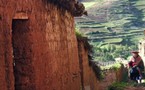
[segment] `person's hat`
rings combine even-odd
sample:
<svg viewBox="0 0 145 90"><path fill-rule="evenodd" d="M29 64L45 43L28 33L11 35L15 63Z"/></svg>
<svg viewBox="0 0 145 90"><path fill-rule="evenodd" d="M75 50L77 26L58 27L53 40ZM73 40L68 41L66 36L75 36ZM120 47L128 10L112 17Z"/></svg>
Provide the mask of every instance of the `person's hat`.
<svg viewBox="0 0 145 90"><path fill-rule="evenodd" d="M131 51L131 53L138 54L140 52L136 51Z"/></svg>

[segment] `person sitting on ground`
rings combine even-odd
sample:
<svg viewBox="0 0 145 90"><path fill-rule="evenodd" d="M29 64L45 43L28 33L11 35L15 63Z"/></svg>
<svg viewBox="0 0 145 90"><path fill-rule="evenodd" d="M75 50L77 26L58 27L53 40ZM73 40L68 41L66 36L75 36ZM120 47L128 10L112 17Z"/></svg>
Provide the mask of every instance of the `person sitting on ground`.
<svg viewBox="0 0 145 90"><path fill-rule="evenodd" d="M144 71L144 64L142 59L141 56L140 56L138 51L132 51L131 54L132 52L132 57L130 61L131 61L135 62L137 66L140 70L143 75Z"/></svg>
<svg viewBox="0 0 145 90"><path fill-rule="evenodd" d="M140 70L139 67L137 67L136 63L132 61L130 61L129 64L130 69L129 72L130 79L137 82L137 83L141 83L142 75Z"/></svg>

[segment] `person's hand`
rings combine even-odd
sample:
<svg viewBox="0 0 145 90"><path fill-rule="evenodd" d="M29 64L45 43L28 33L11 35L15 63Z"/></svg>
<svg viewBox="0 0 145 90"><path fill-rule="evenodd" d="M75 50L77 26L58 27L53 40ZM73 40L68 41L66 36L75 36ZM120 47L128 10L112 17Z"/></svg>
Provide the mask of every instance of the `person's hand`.
<svg viewBox="0 0 145 90"><path fill-rule="evenodd" d="M135 62L135 61L134 57L131 61L134 62Z"/></svg>

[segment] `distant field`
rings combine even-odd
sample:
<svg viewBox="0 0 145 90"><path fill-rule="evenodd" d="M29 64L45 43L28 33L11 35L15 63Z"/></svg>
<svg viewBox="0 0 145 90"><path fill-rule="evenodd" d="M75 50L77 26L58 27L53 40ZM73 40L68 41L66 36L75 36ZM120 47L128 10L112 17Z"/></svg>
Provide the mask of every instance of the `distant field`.
<svg viewBox="0 0 145 90"><path fill-rule="evenodd" d="M109 44L118 43L122 42L123 39L121 38L113 38L111 39L104 39L103 41L106 43L111 43Z"/></svg>
<svg viewBox="0 0 145 90"><path fill-rule="evenodd" d="M90 41L94 43L101 42L105 45L108 43L114 44L118 45L118 43L122 44L135 43L137 44L140 39L144 38L143 32L145 29L145 1L143 0L102 0L93 0L89 2L84 2L84 4L88 10L88 12L89 16L84 16L78 19L76 24L80 27L80 31L86 34L90 39Z"/></svg>
<svg viewBox="0 0 145 90"><path fill-rule="evenodd" d="M136 41L137 42L144 38L145 38L145 36L141 35L143 36L134 36L132 37L132 41Z"/></svg>
<svg viewBox="0 0 145 90"><path fill-rule="evenodd" d="M89 0L84 2L83 3L86 9L88 9L92 7L93 5L98 4L106 0Z"/></svg>
<svg viewBox="0 0 145 90"><path fill-rule="evenodd" d="M93 1L91 2L83 2L83 4L84 4L86 9L91 7L92 6L97 2Z"/></svg>

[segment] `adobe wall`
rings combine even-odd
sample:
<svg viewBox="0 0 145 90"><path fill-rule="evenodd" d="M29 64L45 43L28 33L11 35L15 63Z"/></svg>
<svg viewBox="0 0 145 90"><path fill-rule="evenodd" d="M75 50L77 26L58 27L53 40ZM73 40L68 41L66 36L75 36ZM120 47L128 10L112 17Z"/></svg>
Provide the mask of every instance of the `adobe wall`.
<svg viewBox="0 0 145 90"><path fill-rule="evenodd" d="M83 38L79 39L81 38L78 38L78 42L79 58L80 63L81 77L81 82L82 90L107 90L108 86L115 82L120 82L124 80L124 79L127 80L127 76L126 74L127 70L122 66L121 68L117 70L113 70L113 69L105 71L104 79L103 80L99 80L96 76L96 74L93 69L91 64L90 66L89 64L88 51L89 50L85 48L85 42L86 42Z"/></svg>
<svg viewBox="0 0 145 90"><path fill-rule="evenodd" d="M128 69L125 67L124 66L122 63L121 69L120 67L116 72L116 77L118 78L116 78L118 82L127 82L129 80L128 75Z"/></svg>
<svg viewBox="0 0 145 90"><path fill-rule="evenodd" d="M93 67L89 65L88 52L88 51L89 50L85 49L85 45L83 40L81 41L82 40L78 40L78 44L79 54L80 67L81 73L81 82L82 90L100 90L99 84L99 80L97 79L95 74L92 68Z"/></svg>
<svg viewBox="0 0 145 90"><path fill-rule="evenodd" d="M55 5L49 3L43 2L40 0L17 0L19 1L11 0L0 0L0 57L1 62L0 65L0 90L14 90L14 83L15 81L15 86L16 90L80 90L80 75L78 55L77 42L74 31L74 19L72 15L66 11L56 7ZM12 23L12 18L19 19L27 19L28 16L28 20L23 20L19 22L23 22L18 24L18 21ZM14 51L15 68L14 66L15 76L15 80L14 80L13 65L13 53ZM16 30L12 30L13 27ZM21 27L26 26L23 28Z"/></svg>
<svg viewBox="0 0 145 90"><path fill-rule="evenodd" d="M17 0L19 1L11 0L0 0L0 58L1 62L0 63L0 90L80 90L81 86L85 89L97 90L101 90L100 87L99 82L96 78L95 74L92 69L89 65L88 60L88 52L84 48L83 43L82 42L79 48L79 54L78 49L76 37L74 31L74 19L72 15L68 12L52 4L44 2L42 2L46 0Z"/></svg>
<svg viewBox="0 0 145 90"><path fill-rule="evenodd" d="M7 1L3 0L0 0L0 90L14 90L14 84L13 69L13 65L12 54L11 39L11 25L10 27L11 21L7 21L9 20L8 13L10 14L13 13L8 11L11 11L11 7L8 4L8 0ZM10 10L6 10L8 9L6 7L10 8Z"/></svg>
<svg viewBox="0 0 145 90"><path fill-rule="evenodd" d="M105 76L103 80L99 82L101 83L99 84L100 86L100 90L106 90L108 87L109 86L113 84L115 82L124 82L128 81L127 69L123 66L117 70L109 69L111 70L106 70L105 72Z"/></svg>

